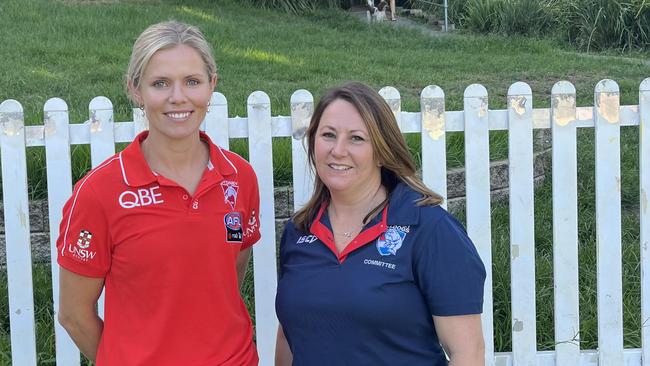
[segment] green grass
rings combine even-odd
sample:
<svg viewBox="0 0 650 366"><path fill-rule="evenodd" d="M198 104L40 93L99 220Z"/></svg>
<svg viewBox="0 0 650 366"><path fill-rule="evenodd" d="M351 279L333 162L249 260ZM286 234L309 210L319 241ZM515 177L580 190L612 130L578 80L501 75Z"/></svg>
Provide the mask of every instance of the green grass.
<svg viewBox="0 0 650 366"><path fill-rule="evenodd" d="M124 93L123 78L132 42L145 27L161 20L176 19L198 25L214 46L220 77L217 87L228 98L230 116L245 116L247 95L256 90L266 91L271 98L273 115L289 115L290 96L297 89L309 89L317 99L325 89L348 80L361 80L378 89L385 85L395 86L402 94L404 111L419 111L419 92L429 84L441 85L447 97L446 110L462 110L464 89L471 83L482 83L488 90L491 109L505 108L507 88L519 80L529 83L534 91L534 107L549 107L551 86L557 81L567 79L576 85L578 106L593 106L593 88L600 79L609 78L619 82L622 104L638 104L638 84L650 74L646 52L622 57L610 54L581 54L547 40L513 37L454 34L430 39L416 30L396 28L383 24L371 26L337 11L322 11L300 17L241 5L234 1L140 1L8 0L0 3L0 26L3 36L3 55L0 59L0 76L0 101L11 98L22 102L28 124L42 124L42 108L47 98L60 97L68 103L72 123L80 123L88 118L88 102L97 95L107 96L115 105L116 121L130 121L130 105ZM638 128L623 128L622 147L623 163L625 347L638 347L640 343L638 244ZM593 129L580 130L580 204L581 320L582 348L597 348L595 295L596 284L593 162ZM539 349L553 349L551 187L548 179L536 192L537 298ZM510 292L508 210L502 203L493 207L493 245L495 344L496 351L508 351L510 347ZM49 269L46 264L34 267L39 364L53 364L53 348ZM29 148L28 154L30 197L44 197L46 190L43 148ZM7 364L10 356L6 272L0 270L0 365ZM274 162L276 185L290 182L290 145L288 137L274 141ZM449 166L463 165L463 134L454 133L447 137ZM74 178L78 179L90 166L87 146L73 148ZM491 132L491 159L507 157L507 132ZM251 276L244 286L244 297L249 307L253 300ZM231 140L231 147L246 157L246 140ZM408 136L412 149L419 151L419 137Z"/></svg>

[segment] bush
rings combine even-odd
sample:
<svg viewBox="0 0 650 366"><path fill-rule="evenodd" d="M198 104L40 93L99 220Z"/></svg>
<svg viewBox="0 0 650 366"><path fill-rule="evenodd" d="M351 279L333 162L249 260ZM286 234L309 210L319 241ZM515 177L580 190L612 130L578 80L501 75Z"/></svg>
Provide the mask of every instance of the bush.
<svg viewBox="0 0 650 366"><path fill-rule="evenodd" d="M449 3L449 19L460 28L481 33L492 33L532 35L558 35L581 50L598 50L613 48L621 50L646 49L650 47L650 3L646 0L460 0Z"/></svg>

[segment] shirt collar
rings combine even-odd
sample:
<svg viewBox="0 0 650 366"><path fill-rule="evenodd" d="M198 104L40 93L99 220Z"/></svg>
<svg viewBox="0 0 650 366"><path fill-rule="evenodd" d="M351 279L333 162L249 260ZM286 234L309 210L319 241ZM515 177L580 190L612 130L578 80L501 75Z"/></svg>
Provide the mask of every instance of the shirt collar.
<svg viewBox="0 0 650 366"><path fill-rule="evenodd" d="M126 185L133 187L137 187L147 185L157 181L158 177L150 168L145 159L141 149L141 143L145 140L148 135L148 131L142 131L123 151L119 153L119 158L123 179ZM234 165L221 148L212 143L211 139L204 132L200 132L200 138L208 143L209 149L209 159L207 167L208 171L213 174L217 181L221 181L226 177L238 173Z"/></svg>

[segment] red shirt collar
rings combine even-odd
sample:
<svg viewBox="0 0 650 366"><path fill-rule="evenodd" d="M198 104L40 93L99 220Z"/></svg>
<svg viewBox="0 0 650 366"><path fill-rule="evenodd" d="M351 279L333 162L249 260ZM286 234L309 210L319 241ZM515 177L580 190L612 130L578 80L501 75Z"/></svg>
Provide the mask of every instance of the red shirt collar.
<svg viewBox="0 0 650 366"><path fill-rule="evenodd" d="M388 204L383 208L381 215L381 219L373 225L364 229L347 245L343 251L339 253L336 248L332 231L329 227L321 222L321 219L329 203L325 202L321 206L310 228L311 233L317 237L328 247L341 263L345 260L348 254L374 240L387 230Z"/></svg>

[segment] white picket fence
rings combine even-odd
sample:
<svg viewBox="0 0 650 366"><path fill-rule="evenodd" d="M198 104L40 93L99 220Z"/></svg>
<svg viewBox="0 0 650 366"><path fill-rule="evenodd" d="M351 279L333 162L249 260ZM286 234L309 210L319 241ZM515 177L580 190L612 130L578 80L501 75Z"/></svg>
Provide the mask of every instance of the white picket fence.
<svg viewBox="0 0 650 366"><path fill-rule="evenodd" d="M400 94L394 87L385 87L380 92L390 105L403 133L421 133L423 177L429 187L445 196L447 191L445 133L465 130L466 190L466 226L487 268L483 320L487 365L559 365L650 366L650 214L647 207L650 178L650 82L649 78L641 82L638 105L620 106L618 85L612 80L602 80L595 88L594 107L576 107L575 87L565 80L554 84L550 108L532 109L532 89L521 81L508 88L508 110L489 110L487 90L480 84L470 85L464 92L464 111L445 111L444 92L438 86L428 86L421 92L421 112L401 112ZM130 142L137 133L148 127L140 111L135 108L132 122L114 123L112 103L106 97L96 97L89 104L89 120L82 124L69 124L68 107L62 99L49 99L44 106L44 126L24 126L23 109L17 101L9 100L0 103L2 184L4 199L12 361L15 366L37 365L26 167L26 147L45 146L47 170L51 254L56 257L55 243L63 205L72 189L70 145L90 144L93 167L115 153L115 142ZM313 178L308 172L302 138L314 108L313 96L307 91L298 89L291 98L291 117L272 117L269 96L261 91L249 95L247 118L229 118L226 97L215 92L203 127L216 143L228 148L230 138L248 138L250 161L258 175L261 198L261 220L262 242L254 247L254 268L256 332L262 366L272 365L277 320L273 309L277 278L276 263L272 155L272 138L292 136L294 208L300 207L310 195ZM494 353L491 250L489 149L488 132L492 130L508 130L509 142L511 290L512 312L512 353ZM642 349L623 348L620 160L620 126L640 126L640 232ZM537 352L536 329L533 177L533 129L548 129L552 131L554 278L555 351ZM596 172L598 350L581 350L579 346L579 313L576 133L578 127L595 128ZM79 352L60 326L55 325L57 365L79 365ZM52 265L54 310L58 308L58 268Z"/></svg>

